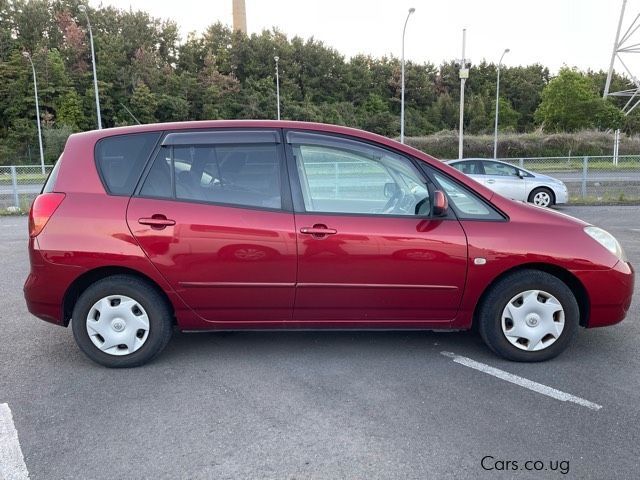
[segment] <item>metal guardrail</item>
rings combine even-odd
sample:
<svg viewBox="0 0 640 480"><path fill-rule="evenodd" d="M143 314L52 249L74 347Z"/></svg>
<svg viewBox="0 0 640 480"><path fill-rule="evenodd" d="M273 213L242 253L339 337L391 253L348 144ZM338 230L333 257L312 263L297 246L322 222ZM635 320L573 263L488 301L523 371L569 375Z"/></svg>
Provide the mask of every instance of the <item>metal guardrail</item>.
<svg viewBox="0 0 640 480"><path fill-rule="evenodd" d="M640 201L640 155L617 156L617 163L612 156L525 157L497 159L517 166L562 180L567 186L572 201L584 201L594 204L612 202ZM28 211L31 203L40 191L52 166L46 166L44 176L39 165L0 166L0 212L6 211L23 212ZM367 172L362 171L360 162L328 162L313 162L324 165L327 169L326 176L317 187L325 190L328 197L335 196L356 176L362 181ZM371 172L371 183L377 184L381 182L380 172ZM344 172L340 169L349 169Z"/></svg>

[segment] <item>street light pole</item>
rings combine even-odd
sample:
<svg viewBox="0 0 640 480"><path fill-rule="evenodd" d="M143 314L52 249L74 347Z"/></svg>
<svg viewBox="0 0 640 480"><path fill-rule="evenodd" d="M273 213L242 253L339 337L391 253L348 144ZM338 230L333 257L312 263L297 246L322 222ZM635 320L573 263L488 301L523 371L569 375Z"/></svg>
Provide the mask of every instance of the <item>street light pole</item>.
<svg viewBox="0 0 640 480"><path fill-rule="evenodd" d="M87 9L85 5L80 5L79 10L84 13L87 23L89 32L92 62L94 85L96 107L97 115L97 119L98 129L102 129L101 115L99 97L97 78L95 57L94 44L92 33L92 29L90 21L88 15Z"/></svg>
<svg viewBox="0 0 640 480"><path fill-rule="evenodd" d="M502 61L505 55L511 51L507 47L503 52L498 64L497 69L496 99L495 112L494 142L494 153L493 158L496 159L497 157L498 131L499 102L500 73Z"/></svg>
<svg viewBox="0 0 640 480"><path fill-rule="evenodd" d="M280 57L276 56L274 57L275 63L276 79L276 83L277 105L277 120L280 120L281 116L280 111L280 97L279 76L279 58Z"/></svg>
<svg viewBox="0 0 640 480"><path fill-rule="evenodd" d="M24 57L28 59L30 63L32 68L34 87L35 94L36 116L36 120L38 132L39 147L40 155L41 171L44 176L45 172L45 168L43 150L42 135L40 121L39 102L38 98L37 81L36 77L35 68L30 54L26 51L22 53Z"/></svg>
<svg viewBox="0 0 640 480"><path fill-rule="evenodd" d="M402 38L402 44L401 67L401 112L400 139L401 143L404 143L404 135L405 113L405 36L407 24L410 16L415 12L415 8L410 8L409 10L404 24Z"/></svg>
<svg viewBox="0 0 640 480"><path fill-rule="evenodd" d="M466 29L463 30L462 56L459 73L459 77L461 82L460 89L459 123L459 159L463 159L463 133L464 111L464 98L465 82L469 75L469 71L466 65L465 51L466 43Z"/></svg>

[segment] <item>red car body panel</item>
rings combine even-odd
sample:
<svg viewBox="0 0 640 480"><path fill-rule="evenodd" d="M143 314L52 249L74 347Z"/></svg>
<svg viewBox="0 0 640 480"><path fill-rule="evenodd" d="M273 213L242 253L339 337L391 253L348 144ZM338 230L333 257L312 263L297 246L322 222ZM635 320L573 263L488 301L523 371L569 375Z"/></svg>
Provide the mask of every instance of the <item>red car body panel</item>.
<svg viewBox="0 0 640 480"><path fill-rule="evenodd" d="M294 317L302 326L306 322L357 321L371 324L403 322L447 326L455 318L464 290L467 266L467 248L465 235L458 221L408 218L388 218L381 222L379 217L315 214L296 214L296 223L298 232L303 228L322 224L338 232L321 238L298 233L298 278Z"/></svg>
<svg viewBox="0 0 640 480"><path fill-rule="evenodd" d="M260 324L264 322L286 322L291 320L294 301L296 277L296 243L293 216L290 212L276 212L143 198L132 198L127 213L129 227L149 259L180 297L206 321L214 324ZM175 221L175 226L159 230L138 223L138 219L149 217L160 213Z"/></svg>
<svg viewBox="0 0 640 480"><path fill-rule="evenodd" d="M458 171L417 150L374 134L339 126L283 121L214 121L160 124L102 130L71 135L52 190L67 195L39 235L29 241L31 271L24 287L28 308L36 317L65 326L70 318L64 303L82 277L103 270L132 271L147 278L165 293L174 310L178 326L184 330L252 328L470 328L476 306L489 285L506 272L525 267L558 269L571 277L586 294L586 325L592 328L621 322L630 307L634 279L634 270L583 233L584 223L570 217L502 198ZM241 208L123 196L108 195L97 172L94 157L95 143L103 137L140 132L234 128L261 128L307 130L350 137L385 147L433 166L468 187L509 217L504 221L485 221L315 214ZM177 222L161 229L139 224L138 219L161 215ZM301 228L319 226L335 229L337 234L321 237L300 233ZM475 265L476 258L487 259L484 265Z"/></svg>

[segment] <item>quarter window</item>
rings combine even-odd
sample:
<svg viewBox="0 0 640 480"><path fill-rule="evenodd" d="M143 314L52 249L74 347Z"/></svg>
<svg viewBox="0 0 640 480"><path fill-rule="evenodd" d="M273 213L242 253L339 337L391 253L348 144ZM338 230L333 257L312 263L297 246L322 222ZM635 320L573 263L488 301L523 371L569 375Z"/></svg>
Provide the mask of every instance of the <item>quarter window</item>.
<svg viewBox="0 0 640 480"><path fill-rule="evenodd" d="M311 212L394 215L426 215L430 213L429 193L421 176L408 160L390 152L365 147L361 150L348 144L344 147L315 144L296 144L293 148L298 174L300 179L305 210Z"/></svg>
<svg viewBox="0 0 640 480"><path fill-rule="evenodd" d="M222 204L280 209L282 205L281 194L281 172L280 159L277 144L226 145L163 146L159 152L141 190L141 195L146 196Z"/></svg>
<svg viewBox="0 0 640 480"><path fill-rule="evenodd" d="M96 162L102 179L108 192L117 195L131 195L150 156L160 136L159 132L122 135L104 138L97 143L95 152Z"/></svg>

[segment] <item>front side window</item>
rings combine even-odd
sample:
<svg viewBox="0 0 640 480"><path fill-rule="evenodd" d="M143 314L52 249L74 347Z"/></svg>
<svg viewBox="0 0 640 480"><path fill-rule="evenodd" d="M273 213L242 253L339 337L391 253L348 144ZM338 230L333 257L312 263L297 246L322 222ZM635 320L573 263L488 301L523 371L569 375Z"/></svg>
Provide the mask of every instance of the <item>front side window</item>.
<svg viewBox="0 0 640 480"><path fill-rule="evenodd" d="M426 215L430 213L429 193L424 181L410 161L393 153L369 148L358 149L345 144L345 146L312 144L293 144L293 151L300 180L305 210L309 212L393 215Z"/></svg>
<svg viewBox="0 0 640 480"><path fill-rule="evenodd" d="M484 170L486 175L503 176L518 176L518 169L510 165L494 162L483 162Z"/></svg>
<svg viewBox="0 0 640 480"><path fill-rule="evenodd" d="M252 144L248 145L219 145L163 146L159 152L141 190L141 195L146 196L210 203L278 209L282 208L281 191L281 175L280 158L277 145Z"/></svg>
<svg viewBox="0 0 640 480"><path fill-rule="evenodd" d="M504 218L478 198L469 190L463 187L456 182L439 173L434 173L434 177L447 196L450 202L454 207L459 218L464 219L502 220Z"/></svg>

